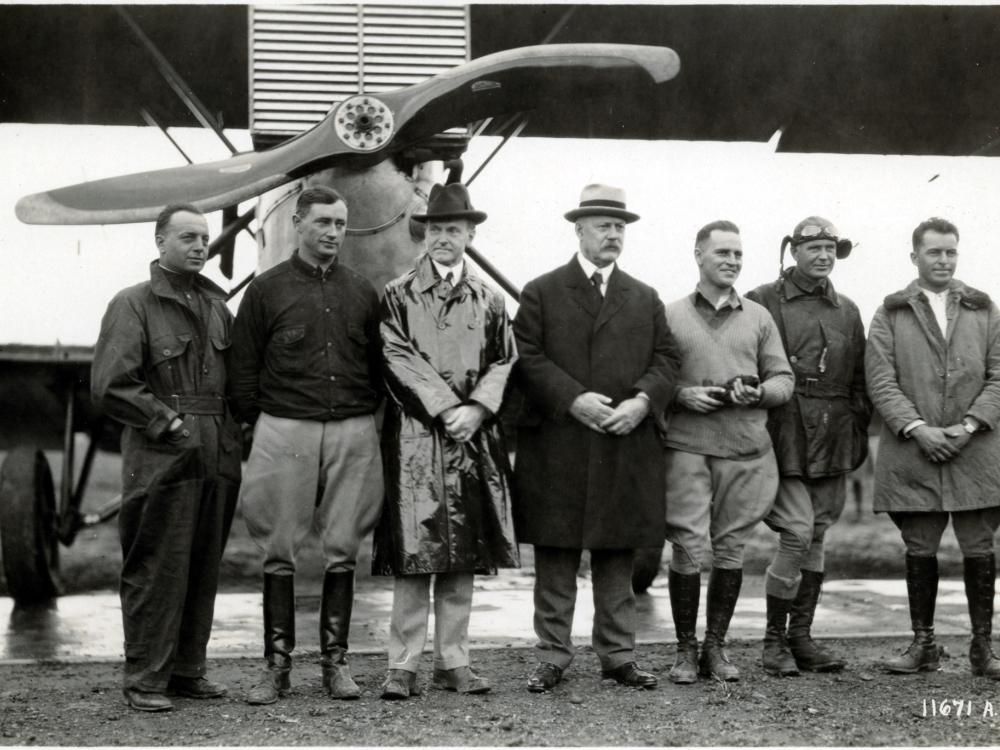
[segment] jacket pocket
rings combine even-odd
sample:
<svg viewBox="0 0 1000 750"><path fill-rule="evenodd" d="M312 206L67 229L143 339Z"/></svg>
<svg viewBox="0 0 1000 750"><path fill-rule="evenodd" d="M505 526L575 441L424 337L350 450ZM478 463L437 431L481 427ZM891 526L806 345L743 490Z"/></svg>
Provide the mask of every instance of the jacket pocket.
<svg viewBox="0 0 1000 750"><path fill-rule="evenodd" d="M305 325L297 325L279 329L272 335L266 352L272 368L277 372L299 372L303 369L305 362Z"/></svg>
<svg viewBox="0 0 1000 750"><path fill-rule="evenodd" d="M159 366L174 360L184 354L192 339L191 334L169 334L158 337L150 342L150 358L152 366Z"/></svg>

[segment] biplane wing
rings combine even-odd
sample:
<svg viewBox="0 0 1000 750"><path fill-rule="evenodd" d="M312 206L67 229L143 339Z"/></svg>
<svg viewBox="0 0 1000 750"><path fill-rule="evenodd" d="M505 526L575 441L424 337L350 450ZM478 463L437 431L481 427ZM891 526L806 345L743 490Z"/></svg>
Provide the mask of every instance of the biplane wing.
<svg viewBox="0 0 1000 750"><path fill-rule="evenodd" d="M410 87L373 95L359 95L338 103L319 124L299 136L266 151L242 153L224 160L85 182L23 197L15 207L19 220L34 224L101 224L152 221L164 206L173 202L191 202L203 211L213 211L242 202L297 178L344 161L362 167L377 163L400 149L455 126L502 113L534 109L556 101L627 91L636 92L674 78L680 67L679 58L669 47L612 44L561 44L518 48L483 57Z"/></svg>

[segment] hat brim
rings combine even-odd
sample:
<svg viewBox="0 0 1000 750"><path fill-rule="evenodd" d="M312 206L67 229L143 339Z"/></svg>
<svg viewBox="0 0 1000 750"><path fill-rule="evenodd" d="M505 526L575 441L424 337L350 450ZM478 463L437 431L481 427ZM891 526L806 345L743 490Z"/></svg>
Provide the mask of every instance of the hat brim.
<svg viewBox="0 0 1000 750"><path fill-rule="evenodd" d="M611 207L589 206L574 209L564 214L565 218L570 222L574 222L579 218L587 216L608 216L622 219L627 223L631 223L636 221L640 218L637 214L621 209Z"/></svg>
<svg viewBox="0 0 1000 750"><path fill-rule="evenodd" d="M440 214L426 213L428 214L413 214L410 218L415 221L422 223L437 220L443 220L466 219L471 221L476 224L483 223L487 218L487 214L481 211L472 210L468 211L459 211Z"/></svg>

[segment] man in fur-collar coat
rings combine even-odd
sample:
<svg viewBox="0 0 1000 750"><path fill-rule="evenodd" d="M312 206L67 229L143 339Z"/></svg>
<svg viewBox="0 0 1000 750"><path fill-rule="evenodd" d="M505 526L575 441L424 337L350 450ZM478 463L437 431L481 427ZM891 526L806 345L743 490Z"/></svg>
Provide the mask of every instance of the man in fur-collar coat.
<svg viewBox="0 0 1000 750"><path fill-rule="evenodd" d="M959 231L950 221L932 217L914 229L912 260L920 275L908 287L887 297L871 323L866 358L867 384L873 402L884 420L875 477L875 510L888 513L901 532L906 549L906 577L914 639L904 654L885 663L896 674L937 670L941 651L934 643L933 619L938 579L936 552L950 516L964 559L964 577L973 634L970 656L973 673L1000 679L1000 662L991 650L990 638L995 584L994 534L1000 523L1000 436L995 429L1000 418L1000 311L987 295L952 278L957 264Z"/></svg>

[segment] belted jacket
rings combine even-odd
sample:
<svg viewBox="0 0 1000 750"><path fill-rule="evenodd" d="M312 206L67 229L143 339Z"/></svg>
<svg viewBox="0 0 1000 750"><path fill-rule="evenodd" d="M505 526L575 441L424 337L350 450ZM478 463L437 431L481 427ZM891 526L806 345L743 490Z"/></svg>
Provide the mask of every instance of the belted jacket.
<svg viewBox="0 0 1000 750"><path fill-rule="evenodd" d="M775 321L795 377L794 396L784 404L769 410L767 423L782 476L820 478L844 474L861 465L868 454L867 432L873 408L866 393L864 364L865 344L864 329L856 303L836 291L830 280L815 284L804 278L793 266L776 281L759 287L745 295L767 308Z"/></svg>
<svg viewBox="0 0 1000 750"><path fill-rule="evenodd" d="M187 479L215 476L215 471L238 482L240 474L240 431L225 402L226 371L232 321L223 290L200 275L195 276L189 294L174 289L158 262L151 263L150 280L122 290L110 302L102 322L91 372L91 387L94 404L125 426L122 441L125 494L143 491L183 464ZM211 449L210 466L187 455ZM168 435L167 428L180 415L185 422L180 429Z"/></svg>

